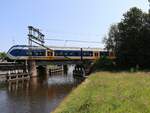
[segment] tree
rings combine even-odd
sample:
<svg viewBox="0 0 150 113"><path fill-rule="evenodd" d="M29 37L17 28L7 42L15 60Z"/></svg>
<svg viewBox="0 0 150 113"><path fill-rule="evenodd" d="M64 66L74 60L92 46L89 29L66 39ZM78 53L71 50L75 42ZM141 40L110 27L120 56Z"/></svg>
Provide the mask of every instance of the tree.
<svg viewBox="0 0 150 113"><path fill-rule="evenodd" d="M6 60L7 58L7 54L4 52L0 52L0 59L2 60Z"/></svg>
<svg viewBox="0 0 150 113"><path fill-rule="evenodd" d="M107 37L104 37L104 42L106 46L105 48L110 51L115 51L116 43L116 42L118 35L118 28L117 24L112 24L114 25L111 25L108 35L108 39Z"/></svg>
<svg viewBox="0 0 150 113"><path fill-rule="evenodd" d="M104 71L113 71L113 70L115 67L113 62L115 62L111 59L106 58L108 57L103 57L99 59L94 63L93 68L92 70L95 71L101 71L99 70Z"/></svg>
<svg viewBox="0 0 150 113"><path fill-rule="evenodd" d="M114 50L115 54L117 58L117 64L123 66L129 67L133 67L138 65L142 67L146 67L150 66L149 61L150 63L150 23L149 21L150 19L148 14L144 13L139 9L135 7L133 8L132 8L123 15L124 18L115 26L111 26L106 43L106 48Z"/></svg>
<svg viewBox="0 0 150 113"><path fill-rule="evenodd" d="M124 18L118 25L119 33L118 46L116 50L116 54L119 61L119 63L123 64L123 65L132 67L133 66L139 65L137 57L139 54L140 46L139 48L140 42L140 34L141 28L143 24L143 14L141 10L137 8L132 8L131 10L124 14Z"/></svg>

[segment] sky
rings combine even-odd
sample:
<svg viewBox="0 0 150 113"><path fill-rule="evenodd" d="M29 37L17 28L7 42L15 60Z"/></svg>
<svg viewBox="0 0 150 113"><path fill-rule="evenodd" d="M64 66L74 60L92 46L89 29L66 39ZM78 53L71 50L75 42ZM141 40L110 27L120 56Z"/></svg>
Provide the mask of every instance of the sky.
<svg viewBox="0 0 150 113"><path fill-rule="evenodd" d="M110 25L119 22L123 18L123 14L132 7L137 7L141 9L146 12L148 12L149 5L147 0L0 0L0 41L0 51L7 51L12 45L16 45L23 44L23 45L28 44L27 38L28 30L27 26L33 26L40 29L40 31L44 34L46 39L50 39L73 40L79 40L92 42L90 41L102 42L100 43L81 43L62 41L51 41L46 40L46 45L53 46L67 46L90 47L103 47L102 40L109 30Z"/></svg>

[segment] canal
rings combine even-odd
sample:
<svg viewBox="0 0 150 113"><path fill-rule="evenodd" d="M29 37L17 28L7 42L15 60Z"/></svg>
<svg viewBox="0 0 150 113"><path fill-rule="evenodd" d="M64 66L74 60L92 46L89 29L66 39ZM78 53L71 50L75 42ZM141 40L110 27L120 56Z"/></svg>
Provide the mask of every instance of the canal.
<svg viewBox="0 0 150 113"><path fill-rule="evenodd" d="M83 81L79 79L75 79L72 75L72 69L69 69L68 74L59 73L55 74L52 75L48 77L43 77L41 74L41 77L35 78L29 79L31 80L21 81L12 82L5 84L0 84L0 113L49 113L54 110L65 97L75 88Z"/></svg>

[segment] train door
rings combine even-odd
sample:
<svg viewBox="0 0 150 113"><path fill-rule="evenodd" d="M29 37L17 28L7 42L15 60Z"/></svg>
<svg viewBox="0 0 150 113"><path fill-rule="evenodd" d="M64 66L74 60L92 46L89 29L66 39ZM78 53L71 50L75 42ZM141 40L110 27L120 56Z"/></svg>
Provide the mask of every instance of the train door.
<svg viewBox="0 0 150 113"><path fill-rule="evenodd" d="M99 52L94 52L94 57L95 59L99 58Z"/></svg>

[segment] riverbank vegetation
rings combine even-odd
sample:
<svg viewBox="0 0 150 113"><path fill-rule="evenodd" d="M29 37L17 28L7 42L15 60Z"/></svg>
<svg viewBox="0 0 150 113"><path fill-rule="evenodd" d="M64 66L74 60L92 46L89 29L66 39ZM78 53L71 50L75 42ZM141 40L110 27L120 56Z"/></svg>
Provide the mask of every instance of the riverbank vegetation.
<svg viewBox="0 0 150 113"><path fill-rule="evenodd" d="M7 58L7 56L5 52L0 52L0 60L6 60Z"/></svg>
<svg viewBox="0 0 150 113"><path fill-rule="evenodd" d="M9 62L13 62L15 60L11 60L10 57L9 59L6 52L0 52L0 62L7 62L5 61Z"/></svg>
<svg viewBox="0 0 150 113"><path fill-rule="evenodd" d="M150 111L150 82L150 78L149 74L144 72L132 73L130 73L124 72L120 73L99 72L94 74L93 74L88 78L76 89L67 97L53 113L149 113Z"/></svg>

